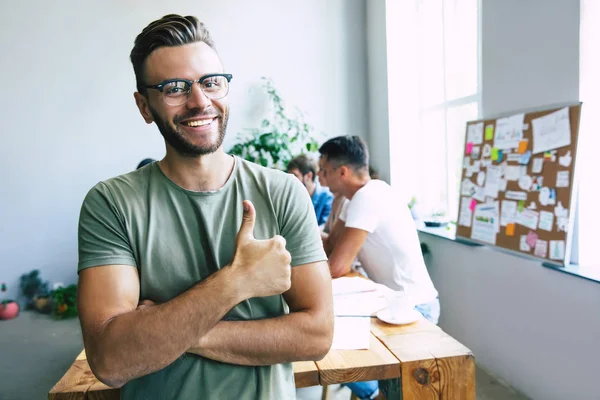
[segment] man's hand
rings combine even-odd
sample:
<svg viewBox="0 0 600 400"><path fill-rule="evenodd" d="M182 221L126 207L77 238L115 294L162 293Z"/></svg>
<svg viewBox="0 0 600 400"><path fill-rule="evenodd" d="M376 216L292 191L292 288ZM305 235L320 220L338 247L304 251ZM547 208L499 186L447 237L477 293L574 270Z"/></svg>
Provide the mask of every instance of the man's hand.
<svg viewBox="0 0 600 400"><path fill-rule="evenodd" d="M256 213L254 205L246 199L243 204L244 210L242 223L235 242L235 251L231 267L245 276L248 284L244 286L250 292L248 298L255 297L263 297L285 293L291 287L291 255L285 248L286 242L284 238L278 235L268 240L256 240L253 235Z"/></svg>

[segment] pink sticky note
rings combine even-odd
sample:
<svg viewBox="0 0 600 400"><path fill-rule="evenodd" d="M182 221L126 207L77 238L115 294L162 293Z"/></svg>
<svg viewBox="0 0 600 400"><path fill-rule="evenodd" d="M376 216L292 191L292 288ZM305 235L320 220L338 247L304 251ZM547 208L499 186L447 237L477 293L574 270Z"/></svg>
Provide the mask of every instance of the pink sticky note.
<svg viewBox="0 0 600 400"><path fill-rule="evenodd" d="M477 203L476 200L472 199L471 198L470 209L472 211L474 211L476 207Z"/></svg>
<svg viewBox="0 0 600 400"><path fill-rule="evenodd" d="M531 248L535 248L536 243L538 240L538 236L535 232L531 231L527 234L526 242Z"/></svg>
<svg viewBox="0 0 600 400"><path fill-rule="evenodd" d="M472 142L468 142L466 146L466 154L468 155L472 154L473 147L473 143Z"/></svg>

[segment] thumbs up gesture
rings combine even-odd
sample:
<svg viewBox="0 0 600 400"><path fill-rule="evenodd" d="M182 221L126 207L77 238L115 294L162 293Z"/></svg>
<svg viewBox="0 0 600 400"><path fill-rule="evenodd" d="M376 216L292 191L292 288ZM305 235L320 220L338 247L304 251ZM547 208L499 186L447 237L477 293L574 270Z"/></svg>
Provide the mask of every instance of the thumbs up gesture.
<svg viewBox="0 0 600 400"><path fill-rule="evenodd" d="M245 287L250 293L249 297L262 297L280 294L288 290L291 285L291 255L285 248L286 242L284 238L278 235L268 240L256 240L253 233L256 216L255 208L250 201L246 200L243 203L244 209L243 220L235 241L235 253L230 266L246 276Z"/></svg>

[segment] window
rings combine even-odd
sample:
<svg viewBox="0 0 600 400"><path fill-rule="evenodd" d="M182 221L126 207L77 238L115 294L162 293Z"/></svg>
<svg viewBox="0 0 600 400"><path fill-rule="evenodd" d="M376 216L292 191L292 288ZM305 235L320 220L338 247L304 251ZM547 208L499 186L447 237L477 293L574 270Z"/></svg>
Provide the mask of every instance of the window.
<svg viewBox="0 0 600 400"><path fill-rule="evenodd" d="M600 3L596 0L581 0L580 50L580 98L583 102L581 124L580 123L577 163L577 172L579 180L579 195L578 228L575 234L574 242L578 243L578 261L580 265L598 264L597 250L596 250L600 216L598 212L597 195L598 190L597 165L596 151L600 146L600 136L597 130L600 125L600 116L596 110L600 110L600 78L597 73L600 69L600 48L596 39L600 36Z"/></svg>
<svg viewBox="0 0 600 400"><path fill-rule="evenodd" d="M391 175L392 184L409 188L407 194L416 198L418 214L425 216L443 214L455 221L457 217L460 181L462 170L462 157L464 146L466 122L478 118L480 100L479 67L479 0L414 0L410 5L398 6L396 1L386 1L389 93L390 117ZM413 102L418 99L417 106L407 110L409 99ZM401 78L394 78L399 73L409 77L402 82ZM402 160L396 159L396 154L402 155ZM397 114L404 116L402 122Z"/></svg>

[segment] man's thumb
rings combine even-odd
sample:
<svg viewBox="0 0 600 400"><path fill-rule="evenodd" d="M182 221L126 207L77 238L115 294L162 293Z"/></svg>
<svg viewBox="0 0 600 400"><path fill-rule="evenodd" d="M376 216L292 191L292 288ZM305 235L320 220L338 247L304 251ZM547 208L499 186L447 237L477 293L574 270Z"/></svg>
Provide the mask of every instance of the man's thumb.
<svg viewBox="0 0 600 400"><path fill-rule="evenodd" d="M244 209L242 221L238 234L238 240L245 240L254 239L253 231L254 229L256 212L252 202L248 200L243 200L243 209Z"/></svg>

